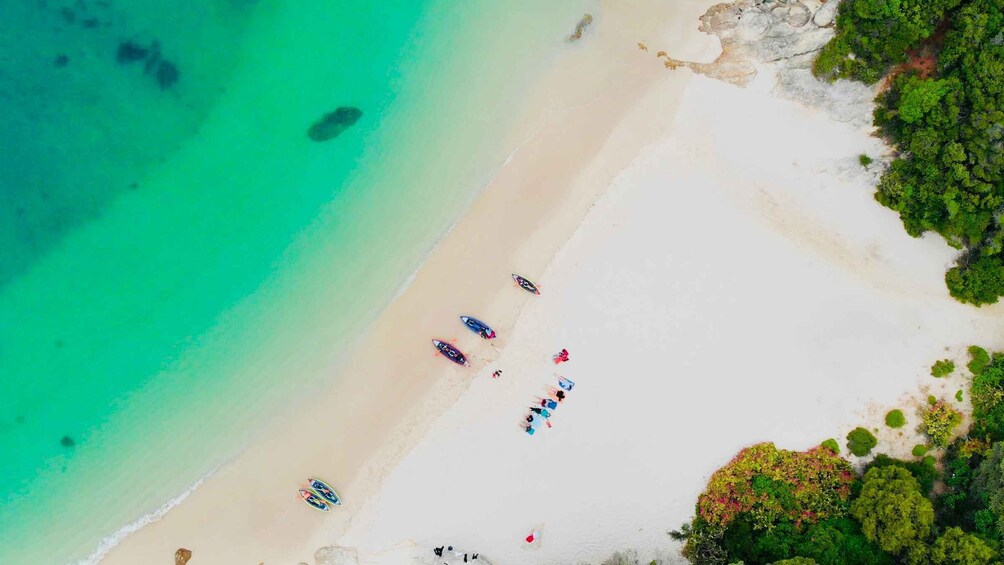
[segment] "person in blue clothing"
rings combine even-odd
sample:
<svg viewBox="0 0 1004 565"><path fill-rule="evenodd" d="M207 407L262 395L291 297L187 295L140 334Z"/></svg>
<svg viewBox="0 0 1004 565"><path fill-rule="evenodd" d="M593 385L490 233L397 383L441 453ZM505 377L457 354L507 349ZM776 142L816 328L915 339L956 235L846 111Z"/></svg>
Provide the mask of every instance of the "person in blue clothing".
<svg viewBox="0 0 1004 565"><path fill-rule="evenodd" d="M573 381L562 376L558 375L558 381L559 387L565 391L570 392L574 388L575 384Z"/></svg>
<svg viewBox="0 0 1004 565"><path fill-rule="evenodd" d="M539 401L541 407L547 408L552 410L558 407L558 403L556 401L549 399L544 398L540 398Z"/></svg>

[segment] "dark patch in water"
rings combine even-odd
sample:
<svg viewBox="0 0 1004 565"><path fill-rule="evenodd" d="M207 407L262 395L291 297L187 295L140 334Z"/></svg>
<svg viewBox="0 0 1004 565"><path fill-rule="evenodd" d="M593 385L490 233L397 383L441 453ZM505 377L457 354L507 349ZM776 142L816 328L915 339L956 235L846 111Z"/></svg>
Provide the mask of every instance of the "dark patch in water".
<svg viewBox="0 0 1004 565"><path fill-rule="evenodd" d="M97 18L87 18L81 22L82 27L90 29L96 28L100 23Z"/></svg>
<svg viewBox="0 0 1004 565"><path fill-rule="evenodd" d="M121 64L126 64L146 59L149 51L148 49L130 41L119 42L116 58L117 62Z"/></svg>
<svg viewBox="0 0 1004 565"><path fill-rule="evenodd" d="M162 57L159 41L154 40L148 48L131 41L120 41L115 60L120 64L125 65L137 62L143 61L144 73L153 75L161 90L167 90L178 82L180 74L178 66Z"/></svg>
<svg viewBox="0 0 1004 565"><path fill-rule="evenodd" d="M75 12L71 9L67 7L64 7L59 11L65 22L72 24L76 21L76 16Z"/></svg>
<svg viewBox="0 0 1004 565"><path fill-rule="evenodd" d="M149 54L144 65L144 73L149 74L161 60L160 46L159 42L155 40L149 49L150 54Z"/></svg>
<svg viewBox="0 0 1004 565"><path fill-rule="evenodd" d="M75 441L69 436L63 436L60 441L60 446L67 448L71 448L75 446Z"/></svg>
<svg viewBox="0 0 1004 565"><path fill-rule="evenodd" d="M177 82L179 75L177 68L174 64L167 61L161 60L158 66L156 75L158 84L163 91L173 86Z"/></svg>
<svg viewBox="0 0 1004 565"><path fill-rule="evenodd" d="M25 418L23 415L19 415L15 418L15 422L18 424L22 424L25 422Z"/></svg>
<svg viewBox="0 0 1004 565"><path fill-rule="evenodd" d="M61 349L63 348L65 344L64 340L60 339L56 339L58 340L55 340L54 345L56 349Z"/></svg>
<svg viewBox="0 0 1004 565"><path fill-rule="evenodd" d="M69 62L69 57L64 54L59 54L55 59L53 65L58 68L62 68L67 66Z"/></svg>
<svg viewBox="0 0 1004 565"><path fill-rule="evenodd" d="M339 107L333 112L327 113L315 122L308 130L308 136L311 140L319 142L326 141L335 138L357 122L363 113L360 109L353 107Z"/></svg>

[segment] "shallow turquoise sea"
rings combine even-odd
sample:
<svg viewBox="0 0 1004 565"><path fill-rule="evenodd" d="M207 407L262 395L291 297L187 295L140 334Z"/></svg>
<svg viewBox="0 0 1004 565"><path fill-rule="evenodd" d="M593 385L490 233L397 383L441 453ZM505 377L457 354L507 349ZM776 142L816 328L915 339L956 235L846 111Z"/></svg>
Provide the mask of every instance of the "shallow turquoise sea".
<svg viewBox="0 0 1004 565"><path fill-rule="evenodd" d="M380 311L504 160L503 126L519 108L521 90L544 66L590 3L318 0L284 1L224 0L188 4L170 0L38 0L0 3L0 126L6 134L0 154L0 563L63 563L96 558L99 543L113 543L120 528L153 512L235 454L269 422L294 411L298 399L332 383L327 371ZM362 109L361 120L334 139L318 144L305 132L316 119L342 105ZM134 62L116 56L126 41L143 52Z"/></svg>

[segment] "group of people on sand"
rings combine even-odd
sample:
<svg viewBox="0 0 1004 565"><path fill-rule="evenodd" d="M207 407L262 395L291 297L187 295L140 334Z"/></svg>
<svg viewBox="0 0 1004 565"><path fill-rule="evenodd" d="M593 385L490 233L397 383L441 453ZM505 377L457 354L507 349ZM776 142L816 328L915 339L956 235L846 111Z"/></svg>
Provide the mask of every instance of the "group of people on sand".
<svg viewBox="0 0 1004 565"><path fill-rule="evenodd" d="M468 563L470 557L470 561L478 560L480 554L476 553L470 554L465 552L463 553L457 550L456 551L452 545L447 546L442 546L434 548L434 553L437 558L449 557L450 553L458 561L462 559L462 563ZM443 561L443 565L449 565L449 561ZM444 550L449 553L444 555Z"/></svg>
<svg viewBox="0 0 1004 565"><path fill-rule="evenodd" d="M534 435L536 431L542 424L549 428L551 427L550 418L552 413L565 399L567 395L575 386L574 382L561 375L557 375L558 381L558 387L548 387L546 396L536 398L525 418L523 429L529 435ZM567 361L567 350L562 350L565 354Z"/></svg>

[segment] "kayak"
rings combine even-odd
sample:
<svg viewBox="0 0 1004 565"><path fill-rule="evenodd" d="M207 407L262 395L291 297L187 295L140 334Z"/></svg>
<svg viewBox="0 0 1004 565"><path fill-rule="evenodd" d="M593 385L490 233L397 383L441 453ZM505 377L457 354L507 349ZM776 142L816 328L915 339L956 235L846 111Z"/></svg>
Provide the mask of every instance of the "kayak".
<svg viewBox="0 0 1004 565"><path fill-rule="evenodd" d="M299 495L307 504L316 509L325 512L329 511L329 504L326 502L315 493L310 490L304 489L299 489Z"/></svg>
<svg viewBox="0 0 1004 565"><path fill-rule="evenodd" d="M333 505L341 505L340 497L338 495L331 487L321 480L314 478L308 478L307 482L310 488L317 494Z"/></svg>
<svg viewBox="0 0 1004 565"><path fill-rule="evenodd" d="M462 366L470 366L464 354L451 344L434 339L432 340L434 345L440 353L450 360Z"/></svg>
<svg viewBox="0 0 1004 565"><path fill-rule="evenodd" d="M475 318L467 316L460 316L461 321L470 329L485 339L489 340L496 337L494 330L486 324Z"/></svg>
<svg viewBox="0 0 1004 565"><path fill-rule="evenodd" d="M520 287L529 292L533 294L540 295L540 293L537 287L534 283L523 277L514 273L513 272L512 276L514 280Z"/></svg>

